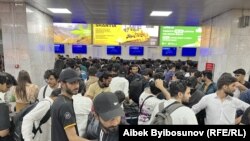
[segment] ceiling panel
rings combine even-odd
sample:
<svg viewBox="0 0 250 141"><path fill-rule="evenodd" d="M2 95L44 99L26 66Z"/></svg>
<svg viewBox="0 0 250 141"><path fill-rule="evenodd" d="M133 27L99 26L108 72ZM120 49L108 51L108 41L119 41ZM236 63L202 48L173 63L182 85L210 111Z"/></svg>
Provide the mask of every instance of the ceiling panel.
<svg viewBox="0 0 250 141"><path fill-rule="evenodd" d="M209 19L224 12L235 8L239 9L243 8L250 9L250 0L26 0L27 3L31 5L52 16L55 22L73 22L96 23L103 23L126 24L138 24L169 25L200 25L202 21ZM173 14L168 17L150 17L149 15L152 10L168 10L173 11ZM53 14L46 9L50 7L51 8L68 8L72 13L71 15Z"/></svg>

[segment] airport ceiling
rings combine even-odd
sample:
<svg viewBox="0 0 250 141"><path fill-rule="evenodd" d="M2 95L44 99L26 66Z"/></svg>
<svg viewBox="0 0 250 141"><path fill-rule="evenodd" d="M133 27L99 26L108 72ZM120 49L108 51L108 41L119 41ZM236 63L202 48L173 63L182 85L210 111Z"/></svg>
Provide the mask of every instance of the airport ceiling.
<svg viewBox="0 0 250 141"><path fill-rule="evenodd" d="M63 22L86 23L100 23L119 24L152 25L199 25L203 22L211 18L233 9L250 9L250 0L0 0L1 1L24 1L31 5L48 14L53 17L54 22ZM161 11L174 11L169 17L149 17L150 13L154 10ZM54 14L47 10L47 8L66 8L70 10L73 14Z"/></svg>

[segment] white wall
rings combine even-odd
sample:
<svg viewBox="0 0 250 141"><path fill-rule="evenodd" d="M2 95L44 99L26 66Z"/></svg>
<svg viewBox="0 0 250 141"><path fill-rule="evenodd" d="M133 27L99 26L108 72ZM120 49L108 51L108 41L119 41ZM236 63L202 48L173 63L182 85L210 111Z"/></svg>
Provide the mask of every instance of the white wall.
<svg viewBox="0 0 250 141"><path fill-rule="evenodd" d="M0 2L0 13L1 25L3 37L3 47L5 68L6 72L12 73L16 78L20 70L25 70L29 72L33 83L34 83L40 86L44 85L43 75L45 70L53 67L55 54L53 52L53 35L52 18L45 14L33 8L28 6L24 3L17 3L19 4L4 2ZM30 13L26 13L26 7L30 8L34 12ZM15 68L16 63L20 65L20 68Z"/></svg>
<svg viewBox="0 0 250 141"><path fill-rule="evenodd" d="M24 4L20 4L16 5L13 3L5 3L1 2L0 5L0 13L1 25L3 37L3 46L4 58L5 68L6 72L8 72L17 76L17 75L19 71L21 69L29 70L30 70L30 60L29 56L27 52L28 47L27 42L27 30L26 21L25 6ZM20 65L20 69L17 69L15 68L15 64L19 64Z"/></svg>
<svg viewBox="0 0 250 141"><path fill-rule="evenodd" d="M249 48L250 44L249 39L250 41L250 26L245 28L238 28L238 19L241 15L242 11L240 10L232 10L219 16L204 23L203 26L202 47L208 47L208 51L209 51L208 55L200 56L199 59L199 67L204 69L206 61L207 62L215 63L215 74L214 79L217 80L222 73L227 72L231 73L238 68L242 68L246 70L246 72L250 71L250 52ZM250 16L250 11L245 11L244 14Z"/></svg>
<svg viewBox="0 0 250 141"><path fill-rule="evenodd" d="M179 60L177 59L183 60L187 60L188 58L186 57L182 57L181 54L181 48L177 48L177 55L174 57L166 57L161 55L161 47L151 47L145 46L144 49L144 55L142 56L137 56L137 58L138 60L144 58L149 59L159 59L164 60L168 58L171 60ZM87 57L91 56L95 58L101 58L110 59L114 56L112 55L107 55L106 52L106 46L100 46L88 45L87 48L87 54L81 54L80 56L83 57ZM130 60L134 60L135 58L135 56L130 56L129 53L129 46L122 46L122 55L120 55L121 58ZM71 45L65 45L65 54L67 54L71 57L79 56L78 54L72 54L72 52ZM197 53L196 57L189 57L189 60L191 60L198 61L200 53L200 49L198 47L197 49Z"/></svg>
<svg viewBox="0 0 250 141"><path fill-rule="evenodd" d="M27 21L27 29L28 45L29 49L28 52L30 56L31 72L31 76L35 76L34 83L35 83L41 86L45 84L45 82L43 76L44 72L48 69L52 69L54 66L55 54L54 56L53 37L53 21L51 17L44 13L32 7L27 5L26 7L26 11L31 11L26 13Z"/></svg>

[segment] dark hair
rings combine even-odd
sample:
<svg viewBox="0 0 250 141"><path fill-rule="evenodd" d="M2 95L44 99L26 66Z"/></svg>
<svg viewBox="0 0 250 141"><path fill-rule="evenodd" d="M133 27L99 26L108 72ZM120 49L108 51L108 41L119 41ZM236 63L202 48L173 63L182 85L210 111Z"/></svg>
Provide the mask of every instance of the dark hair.
<svg viewBox="0 0 250 141"><path fill-rule="evenodd" d="M145 67L148 68L152 68L152 64L150 62L146 62Z"/></svg>
<svg viewBox="0 0 250 141"><path fill-rule="evenodd" d="M164 73L164 69L160 68L156 68L155 71L155 73Z"/></svg>
<svg viewBox="0 0 250 141"><path fill-rule="evenodd" d="M213 75L211 71L202 71L203 76L206 77L210 80L212 80Z"/></svg>
<svg viewBox="0 0 250 141"><path fill-rule="evenodd" d="M17 85L17 82L15 78L13 78L15 77L10 74L5 72L0 72L0 84L2 84L6 83L6 85Z"/></svg>
<svg viewBox="0 0 250 141"><path fill-rule="evenodd" d="M236 70L232 73L237 74L246 75L246 73L244 69L241 68Z"/></svg>
<svg viewBox="0 0 250 141"><path fill-rule="evenodd" d="M197 77L192 76L194 77L190 77L186 79L187 86L193 89L195 88L198 82L196 78Z"/></svg>
<svg viewBox="0 0 250 141"><path fill-rule="evenodd" d="M160 93L162 91L160 89L155 86L155 81L150 81L149 84L150 90L152 94L156 95Z"/></svg>
<svg viewBox="0 0 250 141"><path fill-rule="evenodd" d="M79 81L79 88L78 93L81 93L82 95L83 97L86 92L86 86L84 82L85 81Z"/></svg>
<svg viewBox="0 0 250 141"><path fill-rule="evenodd" d="M0 72L0 84L4 84L7 83L8 78L6 73L4 72Z"/></svg>
<svg viewBox="0 0 250 141"><path fill-rule="evenodd" d="M118 102L121 103L125 100L125 95L123 91L117 90L119 91L115 91L114 93L117 97L118 98Z"/></svg>
<svg viewBox="0 0 250 141"><path fill-rule="evenodd" d="M65 70L65 64L63 60L59 59L60 60L56 60L54 64L54 70L58 76L59 76L59 75L64 68Z"/></svg>
<svg viewBox="0 0 250 141"><path fill-rule="evenodd" d="M154 80L159 79L164 79L164 74L161 72L157 72L159 73L155 73L153 76Z"/></svg>
<svg viewBox="0 0 250 141"><path fill-rule="evenodd" d="M202 72L201 72L197 70L196 72L195 70L194 76L197 78L202 77Z"/></svg>
<svg viewBox="0 0 250 141"><path fill-rule="evenodd" d="M54 78L57 80L59 77L59 75L53 70L55 69L49 69L45 71L44 75L44 79L48 79L51 75L55 77Z"/></svg>
<svg viewBox="0 0 250 141"><path fill-rule="evenodd" d="M53 90L50 96L53 97L58 97L59 94L60 96L61 92L61 88L57 88Z"/></svg>
<svg viewBox="0 0 250 141"><path fill-rule="evenodd" d="M223 73L222 73L220 77L228 75L226 76L232 76L232 77L234 76L230 73L225 72Z"/></svg>
<svg viewBox="0 0 250 141"><path fill-rule="evenodd" d="M70 67L70 68L74 69L76 65L76 61L74 59L70 58L66 61L66 67Z"/></svg>
<svg viewBox="0 0 250 141"><path fill-rule="evenodd" d="M112 73L111 75L110 73L106 71L104 72L99 72L101 73L99 77L99 81L103 82L103 79L109 79L107 78L112 77Z"/></svg>
<svg viewBox="0 0 250 141"><path fill-rule="evenodd" d="M176 65L174 64L169 64L168 66L169 70L173 68L176 68Z"/></svg>
<svg viewBox="0 0 250 141"><path fill-rule="evenodd" d="M148 75L151 79L153 75L153 70L150 68L145 68L141 73L142 75L147 76Z"/></svg>
<svg viewBox="0 0 250 141"><path fill-rule="evenodd" d="M186 83L187 82L178 80L173 82L172 82L169 87L169 90L171 97L176 97L178 94L178 92L185 93L187 86L186 87Z"/></svg>
<svg viewBox="0 0 250 141"><path fill-rule="evenodd" d="M140 68L137 64L133 64L129 66L129 70L128 73L130 73L130 71L131 71L133 67L137 67L138 69L138 73L140 73Z"/></svg>
<svg viewBox="0 0 250 141"><path fill-rule="evenodd" d="M126 70L125 69L121 67L119 70L118 75L120 77L125 77L126 75Z"/></svg>
<svg viewBox="0 0 250 141"><path fill-rule="evenodd" d="M177 79L182 80L185 78L184 73L181 71L177 71L174 75Z"/></svg>
<svg viewBox="0 0 250 141"><path fill-rule="evenodd" d="M23 70L21 70L18 75L18 80L17 78L18 84L16 87L16 90L15 88L17 98L28 101L26 91L26 84L28 83L32 83L30 77L29 73L27 71Z"/></svg>
<svg viewBox="0 0 250 141"><path fill-rule="evenodd" d="M6 85L7 84L8 85L12 85L16 86L17 84L17 79L16 81L15 77L8 73L6 73L7 77Z"/></svg>
<svg viewBox="0 0 250 141"><path fill-rule="evenodd" d="M218 90L223 89L221 88L225 85L227 85L227 86L235 82L237 82L237 79L236 78L232 76L227 74L226 72L224 75L221 75L217 82L217 86Z"/></svg>
<svg viewBox="0 0 250 141"><path fill-rule="evenodd" d="M112 75L113 77L117 77L119 72L119 70L120 68L116 66L113 66L111 70L112 71Z"/></svg>
<svg viewBox="0 0 250 141"><path fill-rule="evenodd" d="M93 66L92 66L90 67L89 67L88 71L88 75L91 76L95 76L97 72L97 68Z"/></svg>

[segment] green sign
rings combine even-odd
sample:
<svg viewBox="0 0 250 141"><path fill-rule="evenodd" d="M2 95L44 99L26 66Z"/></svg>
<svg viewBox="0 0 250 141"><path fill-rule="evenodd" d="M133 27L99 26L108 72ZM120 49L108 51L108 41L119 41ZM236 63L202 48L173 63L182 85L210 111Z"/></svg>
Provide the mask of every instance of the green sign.
<svg viewBox="0 0 250 141"><path fill-rule="evenodd" d="M160 29L160 46L165 46L184 47L199 47L201 43L201 35L202 29L201 27L187 26L161 26Z"/></svg>

